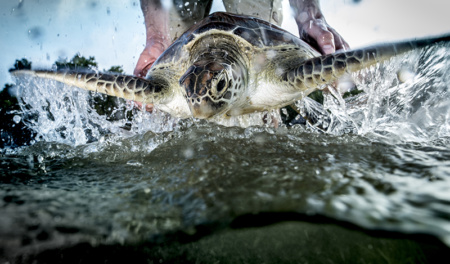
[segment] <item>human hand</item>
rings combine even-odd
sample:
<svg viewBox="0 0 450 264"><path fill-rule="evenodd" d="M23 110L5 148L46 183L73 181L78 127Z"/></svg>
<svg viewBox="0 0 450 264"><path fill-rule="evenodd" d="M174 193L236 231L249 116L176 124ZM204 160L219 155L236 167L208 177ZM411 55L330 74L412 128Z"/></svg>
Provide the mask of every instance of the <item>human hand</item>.
<svg viewBox="0 0 450 264"><path fill-rule="evenodd" d="M140 55L136 66L134 72L135 76L143 78L147 75L148 71L159 56L163 53L165 49L165 45L160 42L156 41L148 41L146 46ZM149 112L153 112L153 106L154 105L150 104L145 105L145 110ZM140 109L142 109L142 103L140 102L134 101L134 104Z"/></svg>
<svg viewBox="0 0 450 264"><path fill-rule="evenodd" d="M328 25L320 9L318 1L314 0L299 1L291 0L291 5L294 10L296 20L299 31L299 37L323 54L328 54L333 53L338 50L344 50L349 49L349 45L347 43L340 35L338 32Z"/></svg>
<svg viewBox="0 0 450 264"><path fill-rule="evenodd" d="M298 25L300 38L304 40L323 54L328 54L333 53L338 50L345 50L349 49L349 46L345 40L331 27L327 23L324 18L312 18L308 17L304 24Z"/></svg>
<svg viewBox="0 0 450 264"><path fill-rule="evenodd" d="M165 49L165 45L159 42L158 42L150 41L152 42L148 42L146 46L140 55L134 71L134 75L138 77L145 78L147 74L148 71L159 56L163 53Z"/></svg>

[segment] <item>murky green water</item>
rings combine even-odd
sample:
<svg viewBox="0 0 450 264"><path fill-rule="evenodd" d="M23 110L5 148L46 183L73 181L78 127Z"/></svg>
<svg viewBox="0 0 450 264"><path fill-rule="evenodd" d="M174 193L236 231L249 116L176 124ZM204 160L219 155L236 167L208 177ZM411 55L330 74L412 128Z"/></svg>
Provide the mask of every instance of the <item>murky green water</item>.
<svg viewBox="0 0 450 264"><path fill-rule="evenodd" d="M108 256L111 262L127 259L173 261L277 263L281 262L338 263L410 263L431 261L435 252L449 252L444 244L450 245L450 136L449 47L433 47L392 61L354 76L359 88L366 92L345 101L329 95L325 96L325 109L322 113L307 100L306 109L318 113L319 127L296 125L289 127L263 123L264 115L238 121L242 126L224 126L203 121L175 120L162 114L137 113L134 120L109 121L91 108L88 93L42 80L24 80L20 88L25 114L22 120L39 133L32 145L16 149L4 148L1 155L0 224L1 247L7 260L19 256L26 263L38 255L42 261L69 262L95 260L94 252ZM397 73L400 68L414 75L403 83L398 80ZM440 247L429 246L425 238L443 242ZM131 122L131 130L123 129L127 122Z"/></svg>

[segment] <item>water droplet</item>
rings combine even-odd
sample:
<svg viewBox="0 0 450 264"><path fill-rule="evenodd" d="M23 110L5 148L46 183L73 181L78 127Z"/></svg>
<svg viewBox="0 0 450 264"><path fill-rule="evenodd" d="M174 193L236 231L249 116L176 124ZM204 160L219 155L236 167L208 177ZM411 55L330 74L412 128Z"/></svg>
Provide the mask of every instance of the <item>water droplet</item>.
<svg viewBox="0 0 450 264"><path fill-rule="evenodd" d="M276 72L277 75L282 75L284 73L284 69L280 67L277 67Z"/></svg>
<svg viewBox="0 0 450 264"><path fill-rule="evenodd" d="M255 143L256 143L260 145L262 145L265 143L265 139L264 136L260 135L257 136L256 135L254 139Z"/></svg>
<svg viewBox="0 0 450 264"><path fill-rule="evenodd" d="M270 59L274 58L277 54L277 52L273 50L268 50L266 53L267 58Z"/></svg>
<svg viewBox="0 0 450 264"><path fill-rule="evenodd" d="M17 115L16 114L13 118L13 120L17 125L21 120L21 116Z"/></svg>
<svg viewBox="0 0 450 264"><path fill-rule="evenodd" d="M42 37L44 32L43 29L37 26L33 27L28 30L28 37L33 40L40 39L38 38Z"/></svg>
<svg viewBox="0 0 450 264"><path fill-rule="evenodd" d="M397 72L397 76L399 80L399 81L403 83L408 81L414 79L415 75L415 72L412 70L408 68L405 67L401 69Z"/></svg>
<svg viewBox="0 0 450 264"><path fill-rule="evenodd" d="M337 87L339 91L339 92L343 93L348 92L355 88L356 86L351 77L352 76L346 75L345 75L339 79Z"/></svg>
<svg viewBox="0 0 450 264"><path fill-rule="evenodd" d="M143 166L142 163L139 162L135 160L129 160L128 162L127 160L127 165L138 167L142 167ZM147 191L146 193L148 193Z"/></svg>
<svg viewBox="0 0 450 264"><path fill-rule="evenodd" d="M190 159L193 158L194 154L194 150L191 148L187 148L183 151L182 155L183 153L183 155L186 159Z"/></svg>

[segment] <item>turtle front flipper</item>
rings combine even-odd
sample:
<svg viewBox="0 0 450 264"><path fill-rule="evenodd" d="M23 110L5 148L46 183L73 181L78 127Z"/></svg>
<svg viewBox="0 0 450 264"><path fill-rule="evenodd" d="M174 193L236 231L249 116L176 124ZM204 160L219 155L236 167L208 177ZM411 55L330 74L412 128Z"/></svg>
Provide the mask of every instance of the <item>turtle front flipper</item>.
<svg viewBox="0 0 450 264"><path fill-rule="evenodd" d="M163 84L150 79L148 80L132 76L108 74L89 72L64 71L26 70L11 71L13 75L18 76L25 75L42 78L55 80L60 82L87 90L123 98L148 104L157 103L161 101L168 87Z"/></svg>
<svg viewBox="0 0 450 264"><path fill-rule="evenodd" d="M424 39L377 45L365 48L335 53L309 59L304 61L298 66L284 73L282 79L293 86L310 92L341 77L346 74L358 71L389 59L397 55L420 48L437 43L450 41L450 35L446 35L440 37Z"/></svg>

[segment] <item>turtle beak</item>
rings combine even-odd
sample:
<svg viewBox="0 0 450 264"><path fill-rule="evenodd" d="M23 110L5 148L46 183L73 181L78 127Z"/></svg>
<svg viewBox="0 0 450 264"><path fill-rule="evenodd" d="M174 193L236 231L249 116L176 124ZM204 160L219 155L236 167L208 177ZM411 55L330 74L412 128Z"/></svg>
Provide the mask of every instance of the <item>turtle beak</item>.
<svg viewBox="0 0 450 264"><path fill-rule="evenodd" d="M201 119L208 119L212 117L216 114L217 114L217 110L215 108L211 103L209 97L202 97L199 103L196 99L194 103L189 103L190 110L192 114L193 117Z"/></svg>
<svg viewBox="0 0 450 264"><path fill-rule="evenodd" d="M211 99L207 96L205 96L206 92L206 87L201 85L197 86L198 82L197 77L193 74L185 74L180 80L180 85L185 88L185 93L186 99L193 117L203 119L207 119L211 117L215 114L214 109L210 104Z"/></svg>

